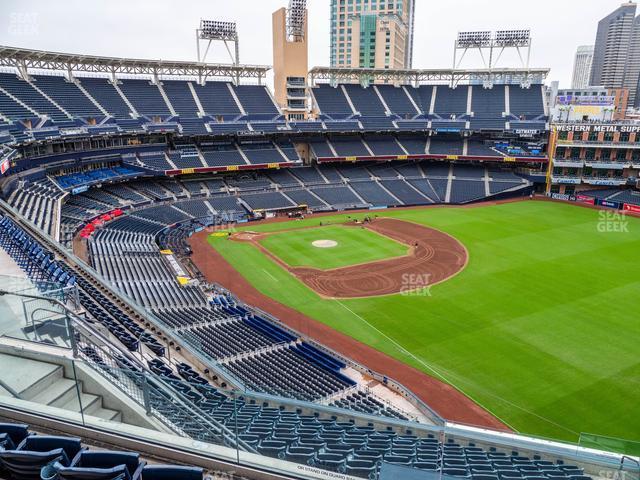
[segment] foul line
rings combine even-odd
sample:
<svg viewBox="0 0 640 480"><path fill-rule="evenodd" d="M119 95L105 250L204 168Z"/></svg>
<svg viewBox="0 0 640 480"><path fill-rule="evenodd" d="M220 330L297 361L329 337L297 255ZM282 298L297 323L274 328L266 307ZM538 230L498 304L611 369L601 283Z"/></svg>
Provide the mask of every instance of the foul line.
<svg viewBox="0 0 640 480"><path fill-rule="evenodd" d="M394 339L380 330L365 319L338 300L335 301L353 315L388 340L402 353L408 356L416 361L432 372L443 381L451 385L491 414L504 424L514 431L519 431L500 417L457 385L449 380L432 366L405 348ZM536 417L569 432L577 435L578 433L536 413L528 410L520 406L515 404L508 400L486 391L485 389L480 388L484 393L497 399L528 414ZM454 376L458 376L440 366L437 367Z"/></svg>
<svg viewBox="0 0 640 480"><path fill-rule="evenodd" d="M269 276L272 280L277 282L277 279L270 273L266 270L264 269L262 269L265 274Z"/></svg>

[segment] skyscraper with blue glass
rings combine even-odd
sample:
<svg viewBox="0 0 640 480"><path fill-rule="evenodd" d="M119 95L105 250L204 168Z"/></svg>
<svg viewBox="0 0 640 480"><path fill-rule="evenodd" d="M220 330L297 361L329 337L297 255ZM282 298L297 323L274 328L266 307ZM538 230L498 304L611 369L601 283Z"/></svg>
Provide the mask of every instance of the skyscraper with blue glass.
<svg viewBox="0 0 640 480"><path fill-rule="evenodd" d="M413 27L415 0L331 0L331 41L330 64L334 67L402 69L412 67Z"/></svg>

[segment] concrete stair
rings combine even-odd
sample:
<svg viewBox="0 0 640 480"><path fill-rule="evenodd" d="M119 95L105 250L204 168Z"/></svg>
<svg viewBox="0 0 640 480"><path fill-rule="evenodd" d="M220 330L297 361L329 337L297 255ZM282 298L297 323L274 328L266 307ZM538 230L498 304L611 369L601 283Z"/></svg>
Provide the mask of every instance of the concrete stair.
<svg viewBox="0 0 640 480"><path fill-rule="evenodd" d="M101 396L86 392L83 385L80 381L77 388L75 381L65 377L64 368L60 365L0 353L0 364L3 368L0 373L3 384L11 390L0 388L0 395L12 396L11 391L18 395L20 399L40 404L80 413L82 407L83 414L117 422L123 421L121 412L103 407L103 400ZM78 389L81 393L78 399Z"/></svg>

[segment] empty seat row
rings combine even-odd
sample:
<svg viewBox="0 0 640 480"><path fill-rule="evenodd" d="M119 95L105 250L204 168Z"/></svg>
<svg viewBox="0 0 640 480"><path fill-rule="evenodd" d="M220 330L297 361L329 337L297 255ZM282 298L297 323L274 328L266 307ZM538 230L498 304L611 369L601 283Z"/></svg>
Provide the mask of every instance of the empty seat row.
<svg viewBox="0 0 640 480"><path fill-rule="evenodd" d="M52 480L202 480L204 471L200 468L171 465L150 465L142 459L139 453L119 451L93 450L83 445L80 438L37 434L29 431L28 425L19 424L0 423L0 476L4 470L15 480L43 479Z"/></svg>

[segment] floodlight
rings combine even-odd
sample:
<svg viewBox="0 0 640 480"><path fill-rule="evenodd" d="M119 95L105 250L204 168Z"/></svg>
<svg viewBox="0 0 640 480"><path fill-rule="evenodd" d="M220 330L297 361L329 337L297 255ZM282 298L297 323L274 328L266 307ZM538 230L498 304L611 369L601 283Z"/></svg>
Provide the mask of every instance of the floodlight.
<svg viewBox="0 0 640 480"><path fill-rule="evenodd" d="M304 37L305 33L306 9L306 0L290 0L288 9L287 10L286 23L287 35L290 39L295 40L293 39Z"/></svg>
<svg viewBox="0 0 640 480"><path fill-rule="evenodd" d="M500 30L496 31L495 38L495 42L496 46L528 46L530 42L530 30L526 29L521 30Z"/></svg>
<svg viewBox="0 0 640 480"><path fill-rule="evenodd" d="M200 24L199 33L200 39L221 40L233 40L237 38L237 28L235 22L231 22L207 20L201 20Z"/></svg>
<svg viewBox="0 0 640 480"><path fill-rule="evenodd" d="M469 47L474 47L489 46L491 42L491 31L468 31L466 32L459 32L457 38L457 46L462 48Z"/></svg>

